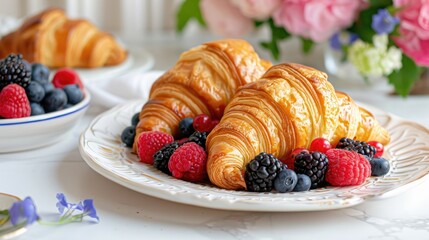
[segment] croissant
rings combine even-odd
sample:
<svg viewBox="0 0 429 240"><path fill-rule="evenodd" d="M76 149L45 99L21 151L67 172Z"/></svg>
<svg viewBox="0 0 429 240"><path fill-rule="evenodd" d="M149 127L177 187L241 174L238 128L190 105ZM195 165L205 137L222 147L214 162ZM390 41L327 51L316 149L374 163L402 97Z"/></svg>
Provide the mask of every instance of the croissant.
<svg viewBox="0 0 429 240"><path fill-rule="evenodd" d="M78 19L76 20L68 19L63 10L54 8L48 9L28 19L16 30L3 37L0 41L0 58L4 58L11 53L19 53L23 55L23 58L30 62L36 62L41 63L49 67L75 67L92 68L104 66L117 65L123 62L127 58L127 53L116 41L110 34L100 31L92 24L86 20Z"/></svg>
<svg viewBox="0 0 429 240"><path fill-rule="evenodd" d="M383 128L379 124L369 112L355 104L353 100L344 93L336 92L333 87L327 80L327 75L315 69L297 64L282 64L271 67L260 80L241 87L226 108L224 115L220 122L208 136L206 144L208 153L207 172L212 183L224 189L242 189L246 187L243 175L247 163L261 152L268 152L281 159L289 156L292 150L298 147L308 147L314 138L323 137L329 140L332 144L336 144L341 137L356 138L363 141L372 140L378 141L383 144L388 144L390 137L387 131Z"/></svg>
<svg viewBox="0 0 429 240"><path fill-rule="evenodd" d="M206 43L193 48L186 52L182 53L175 66L156 80L152 86L149 96L149 101L143 106L139 116L139 122L136 128L136 140L141 132L155 130L165 132L177 137L179 121L186 117L193 117L199 114L206 114L214 119L221 119L226 106L235 93L237 88L260 78L267 68L271 66L271 62L261 60L250 44L244 40L232 39L228 39Z"/></svg>

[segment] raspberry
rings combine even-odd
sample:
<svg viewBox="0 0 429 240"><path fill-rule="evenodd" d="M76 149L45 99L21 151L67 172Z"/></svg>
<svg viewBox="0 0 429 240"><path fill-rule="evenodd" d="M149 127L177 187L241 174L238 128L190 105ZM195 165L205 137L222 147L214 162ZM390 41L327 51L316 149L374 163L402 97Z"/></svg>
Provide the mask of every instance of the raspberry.
<svg viewBox="0 0 429 240"><path fill-rule="evenodd" d="M19 118L26 117L30 116L31 112L31 107L24 88L17 84L10 84L3 88L3 89L0 93L0 116L4 118Z"/></svg>
<svg viewBox="0 0 429 240"><path fill-rule="evenodd" d="M54 76L52 81L53 85L57 88L63 88L67 85L72 84L77 84L82 91L83 89L83 84L77 73L73 70L68 68L62 68L57 71Z"/></svg>
<svg viewBox="0 0 429 240"><path fill-rule="evenodd" d="M165 145L174 141L173 137L170 135L166 133L155 131L151 131L147 132L142 132L138 138L137 146L138 150L137 153L139 157L141 162L149 164L153 164L154 157L153 159L154 154L158 151Z"/></svg>
<svg viewBox="0 0 429 240"><path fill-rule="evenodd" d="M206 153L202 147L197 144L193 142L188 142L179 147L171 156L168 163L168 167L170 171L175 178L181 179L192 182L200 182L204 181L207 177L206 167L207 157Z"/></svg>
<svg viewBox="0 0 429 240"><path fill-rule="evenodd" d="M340 149L332 149L328 150L326 154L329 160L329 166L327 171L325 180L333 186L343 186L358 185L363 183L371 174L371 167L370 163L366 158L366 157L353 151L351 151Z"/></svg>

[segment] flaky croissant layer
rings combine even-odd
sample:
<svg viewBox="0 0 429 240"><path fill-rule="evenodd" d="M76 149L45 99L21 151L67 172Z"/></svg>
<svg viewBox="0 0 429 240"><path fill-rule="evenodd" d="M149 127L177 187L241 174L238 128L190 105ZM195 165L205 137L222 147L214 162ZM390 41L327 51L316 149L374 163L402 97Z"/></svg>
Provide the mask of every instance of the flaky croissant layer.
<svg viewBox="0 0 429 240"><path fill-rule="evenodd" d="M225 108L239 87L259 79L271 64L260 59L250 44L244 40L232 39L227 39L203 44L183 53L173 68L168 71L155 81L150 92L149 100L143 107L140 113L136 136L136 140L141 132L157 130L178 136L178 126L181 119L188 117L194 117L199 114L206 114L214 119L221 119ZM133 148L136 149L136 143Z"/></svg>
<svg viewBox="0 0 429 240"><path fill-rule="evenodd" d="M22 54L27 61L41 63L49 67L74 67L91 68L114 65L117 65L126 60L127 53L110 34L101 31L88 21L83 19L69 19L63 10L55 8L51 8L29 18L16 30L3 37L0 41L0 58L4 58L11 53L17 53Z"/></svg>
<svg viewBox="0 0 429 240"><path fill-rule="evenodd" d="M245 188L243 173L248 162L261 152L271 153L281 159L289 156L292 150L299 147L308 147L313 139L319 137L324 137L334 144L342 137L356 138L363 141L374 140L386 145L390 138L388 132L383 128L379 124L369 112L357 106L350 97L343 93L337 92L327 80L327 75L315 69L297 64L280 64L269 69L260 80L246 85L239 89L226 108L224 115L220 122L209 135L206 143L208 154L207 171L211 182L222 188L229 189L241 189Z"/></svg>

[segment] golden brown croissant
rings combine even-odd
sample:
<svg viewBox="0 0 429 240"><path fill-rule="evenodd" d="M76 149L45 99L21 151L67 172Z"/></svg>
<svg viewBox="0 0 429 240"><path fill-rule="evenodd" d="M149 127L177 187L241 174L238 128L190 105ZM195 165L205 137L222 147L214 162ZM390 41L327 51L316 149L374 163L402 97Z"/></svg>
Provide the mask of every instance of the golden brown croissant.
<svg viewBox="0 0 429 240"><path fill-rule="evenodd" d="M343 93L337 92L327 80L327 75L315 69L297 64L282 64L271 67L260 80L246 85L239 89L225 110L224 115L220 122L209 134L206 145L208 153L207 171L211 182L222 188L229 189L240 189L245 188L243 173L248 162L261 152L271 153L278 158L286 158L296 147L308 147L314 138L323 137L336 144L341 137L355 137L361 141L374 140L386 145L390 139L388 132L382 128L369 112L357 106L350 97Z"/></svg>
<svg viewBox="0 0 429 240"><path fill-rule="evenodd" d="M161 76L153 85L150 92L149 100L143 107L140 113L137 129L136 140L141 132L156 130L168 133L173 135L177 135L179 121L186 117L192 117L204 113L214 119L221 119L226 106L235 93L237 88L251 82L257 81L272 63L261 60L250 44L244 40L232 39L204 43L183 53L174 67Z"/></svg>
<svg viewBox="0 0 429 240"><path fill-rule="evenodd" d="M23 58L30 62L36 62L41 63L49 67L75 67L92 68L111 65L116 65L121 63L126 59L127 53L116 41L110 34L99 31L96 27L86 20L72 20L67 18L63 10L59 9L48 9L26 20L16 31L12 32L5 36L0 41L0 58L4 58L11 53L19 53L23 55Z"/></svg>

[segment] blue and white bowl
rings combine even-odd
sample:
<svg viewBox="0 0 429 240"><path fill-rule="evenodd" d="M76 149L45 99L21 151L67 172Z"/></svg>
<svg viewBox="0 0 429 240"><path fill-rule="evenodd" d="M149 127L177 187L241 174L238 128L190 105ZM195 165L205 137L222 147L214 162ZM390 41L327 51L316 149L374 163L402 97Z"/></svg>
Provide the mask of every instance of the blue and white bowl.
<svg viewBox="0 0 429 240"><path fill-rule="evenodd" d="M41 115L22 118L10 119L0 119L0 153L14 152L28 150L50 145L59 141L64 138L66 134L70 132L73 128L84 115L89 105L91 97L87 90L85 92L85 96L83 100L77 104L69 108Z"/></svg>

